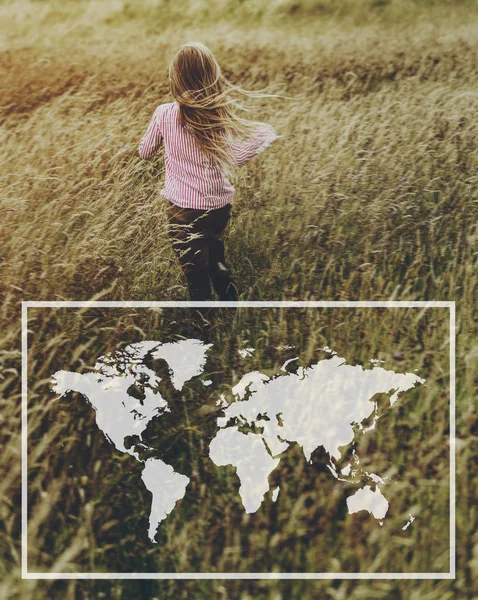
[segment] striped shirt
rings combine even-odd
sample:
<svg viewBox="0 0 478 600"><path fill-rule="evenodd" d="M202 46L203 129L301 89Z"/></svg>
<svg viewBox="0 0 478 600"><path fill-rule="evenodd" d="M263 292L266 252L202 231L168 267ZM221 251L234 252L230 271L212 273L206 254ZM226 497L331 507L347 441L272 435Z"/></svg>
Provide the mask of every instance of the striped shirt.
<svg viewBox="0 0 478 600"><path fill-rule="evenodd" d="M179 121L179 106L176 101L158 106L139 145L139 157L146 159L153 157L162 143L164 144L165 166L166 171L164 184L160 194L178 206L199 209L213 209L223 207L234 199L235 190L228 178L229 173L221 166L213 163L207 155L199 149L192 135ZM272 127L267 124L259 124L255 130L254 135L246 140L231 142L230 146L237 166L243 165L267 147L278 137Z"/></svg>

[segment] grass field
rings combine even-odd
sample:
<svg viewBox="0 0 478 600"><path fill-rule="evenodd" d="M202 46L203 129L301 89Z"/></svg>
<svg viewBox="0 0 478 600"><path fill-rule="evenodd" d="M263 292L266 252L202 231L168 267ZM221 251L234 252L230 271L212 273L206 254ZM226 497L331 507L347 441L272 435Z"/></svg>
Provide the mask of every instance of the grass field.
<svg viewBox="0 0 478 600"><path fill-rule="evenodd" d="M11 599L210 598L250 600L380 598L427 600L478 597L477 483L478 425L476 402L478 361L477 322L478 4L471 1L333 0L247 0L108 2L78 0L70 3L17 0L0 2L1 252L0 363L1 367L0 596ZM267 87L290 98L257 101L256 118L272 123L284 139L234 175L237 193L225 243L243 300L457 300L457 579L453 581L134 581L20 581L20 300L186 300L186 286L167 240L164 202L159 193L164 172L161 154L152 162L141 161L134 153L156 105L169 101L166 68L178 45L192 38L210 45L230 80L252 90ZM449 381L446 315L441 309L412 310L394 317L386 313L323 313L319 316L260 318L246 313L211 334L219 351L214 367L228 379L239 342L247 335L271 371L277 370L282 357L265 352L266 345L296 336L311 353L328 343L357 364L379 354L390 368L409 371L417 368L428 383L423 405L414 410L413 395L402 411L390 411L375 442L386 462L373 468L387 471L386 457L392 457L405 486L396 488L391 521L397 527L408 518L410 485L427 515L411 527L409 538L394 536L390 542L367 520L344 519L344 492L314 458L315 480L305 478L296 453L280 467L291 483L288 498L273 506L269 499L256 517L243 520L233 471L215 472L200 457L215 422L200 397L191 398L190 409L205 437L179 426L174 432L184 454L196 457L193 493L160 534L164 555L137 535L146 529L149 499L139 482L139 463L114 451L95 431L93 412L77 397L54 404L46 386L56 368L87 369L98 355L128 342L174 335L167 318L151 311L69 311L36 309L31 316L29 399L32 564L71 570L250 569L354 571L369 568L372 555L375 570L445 571L448 559L447 517L442 509L448 501L446 448ZM272 563L253 564L263 548L274 549ZM119 521L124 537L119 551L114 527ZM401 350L405 360L395 362L390 350ZM209 501L214 492L221 500L215 505ZM67 473L73 460L75 478Z"/></svg>

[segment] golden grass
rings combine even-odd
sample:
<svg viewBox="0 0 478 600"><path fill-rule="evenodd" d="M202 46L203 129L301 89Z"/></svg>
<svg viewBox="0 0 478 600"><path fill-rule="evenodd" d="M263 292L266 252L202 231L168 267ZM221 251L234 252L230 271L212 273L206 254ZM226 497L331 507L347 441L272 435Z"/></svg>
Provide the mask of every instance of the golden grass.
<svg viewBox="0 0 478 600"><path fill-rule="evenodd" d="M477 423L474 405L478 359L476 308L478 33L476 4L469 2L334 2L193 1L175 6L165 2L30 2L0 3L0 20L4 29L0 59L1 290L2 440L0 596L8 598L266 598L407 598L423 600L473 597L473 583L478 577L475 498L476 486ZM457 371L458 465L458 576L456 581L308 582L40 582L20 582L20 300L69 299L184 300L185 285L167 240L163 199L158 195L163 172L161 156L149 164L135 157L136 147L156 105L169 100L165 75L169 57L187 39L203 40L215 51L228 77L248 88L272 85L294 99L259 102L257 117L272 123L285 138L234 176L237 194L226 243L243 299L456 300L458 323ZM243 520L232 473L211 475L205 462L196 457L197 478L192 501L167 523L162 540L170 558L160 557L136 535L145 529L148 499L138 485L138 465L113 451L95 431L93 417L81 400L54 404L47 392L48 377L58 368L85 369L97 355L127 341L173 334L166 318L152 312L37 311L32 319L30 341L31 531L33 563L68 570L191 567L203 570L252 567L253 548L273 548L277 561L265 568L369 569L371 553L378 571L399 563L406 570L447 567L447 523L438 507L413 530L407 547L395 535L389 548L366 522L345 521L340 536L331 525L343 505L343 494L318 467L316 482L307 481L292 458L282 467L294 486L288 502L275 512L269 502L257 519ZM407 489L419 489L423 506L447 504L447 464L443 459L449 382L442 310L418 318L418 311L409 311L408 318L330 316L318 322L243 320L213 334L221 350L216 366L228 378L239 335L247 332L260 348L271 340L282 342L287 327L311 349L332 339L345 355L364 361L383 347L405 346L407 360L393 368L422 369L430 384L421 410L392 413L377 444L395 459L406 487L396 487L394 524L407 519ZM177 439L186 457L199 456L206 441L178 425ZM200 479L206 473L222 501L212 507ZM214 414L194 414L207 436L212 432ZM114 525L121 519L125 539L118 550ZM317 485L332 495L309 505ZM263 352L262 359L276 369L279 358ZM65 461L74 458L76 478L69 476ZM318 531L306 533L311 518ZM362 550L352 541L363 534ZM331 546L330 554L323 553L323 539ZM125 506L142 507L124 515Z"/></svg>

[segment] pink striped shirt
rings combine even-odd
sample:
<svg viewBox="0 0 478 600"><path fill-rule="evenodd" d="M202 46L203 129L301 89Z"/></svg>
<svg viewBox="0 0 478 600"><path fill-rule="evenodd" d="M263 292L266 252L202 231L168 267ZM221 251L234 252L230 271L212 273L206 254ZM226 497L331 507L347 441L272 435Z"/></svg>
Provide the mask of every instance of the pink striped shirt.
<svg viewBox="0 0 478 600"><path fill-rule="evenodd" d="M164 143L165 165L165 182L160 194L178 206L199 209L213 209L222 207L233 200L235 190L228 178L228 172L222 167L216 164L198 148L192 134L179 123L179 106L176 101L158 106L139 145L139 157L149 159L155 154L162 143ZM253 136L247 140L231 142L231 146L237 167L243 165L267 147L278 137L272 127L267 124L259 124Z"/></svg>

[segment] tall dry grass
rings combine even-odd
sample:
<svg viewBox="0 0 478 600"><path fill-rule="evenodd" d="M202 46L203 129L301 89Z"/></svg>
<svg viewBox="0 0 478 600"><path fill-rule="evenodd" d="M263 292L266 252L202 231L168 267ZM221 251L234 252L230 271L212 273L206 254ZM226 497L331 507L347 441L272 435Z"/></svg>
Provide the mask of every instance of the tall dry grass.
<svg viewBox="0 0 478 600"><path fill-rule="evenodd" d="M472 2L355 1L241 2L192 0L177 6L166 2L2 2L0 9L3 31L1 60L1 276L2 452L1 509L2 595L13 598L135 598L139 597L182 598L473 598L477 567L475 515L477 434L475 407L478 348L476 340L477 107L476 73L478 65L476 4ZM456 300L458 321L457 371L458 463L458 581L157 583L153 582L19 582L20 540L20 300L85 299L171 300L186 298L185 285L167 240L163 201L159 195L163 169L161 156L149 164L135 157L136 146L156 105L169 100L165 73L170 56L187 39L198 39L212 46L229 78L251 89L274 84L293 100L259 102L258 117L273 124L285 139L234 176L237 194L226 241L230 260L244 299L345 299ZM137 531L144 528L145 512L124 516L119 509L130 501L147 510L145 493L125 484L139 481L125 457L116 456L94 432L92 416L80 401L62 404L60 417L44 386L55 368L85 368L99 352L123 341L173 334L166 320L157 315L113 313L82 316L41 311L32 320L30 372L32 520L34 563L94 570L144 555L140 569L158 566L157 557L145 546L138 555ZM232 540L240 513L231 472L211 488L231 491L216 508L205 506L202 520L189 504L196 521L171 520L164 541L176 569L191 563L199 568L250 566L247 549L271 543L267 531L297 531L297 540L288 549L278 537L277 564L338 569L299 536L309 508L301 503L313 492L290 460L291 476L296 485L297 512L289 505L243 525L243 539ZM441 443L446 435L447 369L441 323L436 314L408 325L365 318L355 333L375 340L371 347L349 347L350 319L333 320L325 333L317 322L306 329L294 321L290 330L307 344L333 339L358 359L399 338L411 345L403 368L423 368L432 382L426 407L437 406L429 413L395 415L384 430L402 435L409 418L425 419L428 429L411 428L404 448L417 448L416 462L403 472L419 480L435 463L433 426ZM377 545L377 571L398 560L411 570L424 567L424 550L432 535L437 570L446 568L446 522L438 519L430 530L423 522L410 548L393 539L394 552L381 553ZM246 316L239 328L217 332L218 367L226 376L239 334L261 330L268 340L288 330L271 322L248 324ZM344 569L367 568L369 553L356 551L354 524L339 535L322 522L315 541L328 530L327 539ZM428 473L438 487L423 491L443 506L448 492L437 483L446 477L446 470ZM205 441L185 432L177 434L184 452L200 451ZM119 554L113 527L101 530L120 515L128 532ZM87 502L111 497L112 517L104 506L90 514ZM335 495L334 500L314 507L322 516L343 506ZM79 479L72 481L62 462L74 456ZM216 519L219 510L230 527L208 528ZM212 416L202 415L201 426L211 432ZM111 465L94 465L109 452ZM328 479L319 472L315 484L326 486ZM391 435L383 450L395 453ZM425 345L414 337L419 326Z"/></svg>

